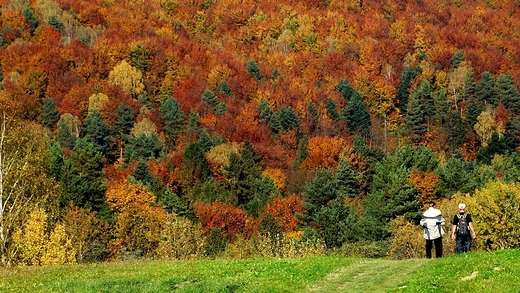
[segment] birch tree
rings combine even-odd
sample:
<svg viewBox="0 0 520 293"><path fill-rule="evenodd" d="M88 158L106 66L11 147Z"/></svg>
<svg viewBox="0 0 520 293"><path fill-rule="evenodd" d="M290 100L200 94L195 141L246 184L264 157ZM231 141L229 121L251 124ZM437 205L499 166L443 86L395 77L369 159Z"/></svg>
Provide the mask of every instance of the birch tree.
<svg viewBox="0 0 520 293"><path fill-rule="evenodd" d="M27 210L37 203L41 203L52 217L57 214L58 202L57 194L59 189L55 181L49 174L48 148L45 142L45 133L39 125L32 123L21 124L8 117L4 112L0 118L0 265L5 266L13 265L17 257L17 251L13 245L12 237L15 228L23 225Z"/></svg>

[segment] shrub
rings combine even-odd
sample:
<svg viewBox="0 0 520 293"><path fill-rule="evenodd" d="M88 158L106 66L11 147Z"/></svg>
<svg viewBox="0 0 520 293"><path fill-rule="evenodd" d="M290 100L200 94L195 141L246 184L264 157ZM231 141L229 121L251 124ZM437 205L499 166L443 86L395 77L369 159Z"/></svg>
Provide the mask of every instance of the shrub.
<svg viewBox="0 0 520 293"><path fill-rule="evenodd" d="M160 243L156 251L157 257L161 259L177 259L181 260L190 259L198 259L202 254L204 247L204 237L200 225L194 223L188 219L180 216L173 215L167 222L163 231Z"/></svg>

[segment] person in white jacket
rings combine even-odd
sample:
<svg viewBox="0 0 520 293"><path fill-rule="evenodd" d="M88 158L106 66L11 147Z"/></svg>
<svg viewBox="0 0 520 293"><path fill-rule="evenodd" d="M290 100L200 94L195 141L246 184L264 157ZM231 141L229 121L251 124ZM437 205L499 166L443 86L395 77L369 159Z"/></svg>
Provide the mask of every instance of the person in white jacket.
<svg viewBox="0 0 520 293"><path fill-rule="evenodd" d="M432 255L432 251L433 243L435 246L436 258L442 257L443 250L442 237L444 231L442 227L445 223L445 219L444 219L440 210L435 208L435 203L430 201L429 205L429 209L424 212L420 224L424 229L424 237L426 240L426 257L431 259Z"/></svg>

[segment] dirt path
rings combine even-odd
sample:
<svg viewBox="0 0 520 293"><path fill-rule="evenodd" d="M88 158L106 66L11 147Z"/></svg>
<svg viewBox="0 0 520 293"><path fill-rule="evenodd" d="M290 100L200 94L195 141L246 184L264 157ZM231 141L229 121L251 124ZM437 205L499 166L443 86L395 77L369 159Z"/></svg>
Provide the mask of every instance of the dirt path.
<svg viewBox="0 0 520 293"><path fill-rule="evenodd" d="M428 261L425 259L413 260L396 261L388 260L368 260L355 263L349 266L343 267L329 274L322 280L308 288L307 292L347 292L351 293L358 292L369 292L374 293L383 292L387 292L398 288L402 278L411 272L420 269L421 265Z"/></svg>

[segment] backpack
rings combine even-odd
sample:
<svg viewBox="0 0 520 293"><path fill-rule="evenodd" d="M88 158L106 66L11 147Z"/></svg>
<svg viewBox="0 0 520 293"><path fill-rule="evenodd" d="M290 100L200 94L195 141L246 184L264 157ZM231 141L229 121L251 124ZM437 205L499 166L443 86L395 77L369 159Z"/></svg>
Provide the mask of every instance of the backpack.
<svg viewBox="0 0 520 293"><path fill-rule="evenodd" d="M470 235L468 224L466 217L466 214L457 214L458 220L459 218L457 229L457 235L462 237L466 237Z"/></svg>

